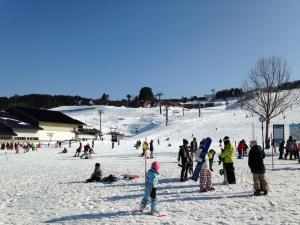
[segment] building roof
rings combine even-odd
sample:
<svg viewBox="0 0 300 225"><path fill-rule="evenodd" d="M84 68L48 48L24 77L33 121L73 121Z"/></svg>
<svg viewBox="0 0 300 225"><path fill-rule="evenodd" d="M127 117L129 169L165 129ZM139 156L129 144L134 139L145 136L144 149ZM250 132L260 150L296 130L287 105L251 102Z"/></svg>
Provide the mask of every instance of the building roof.
<svg viewBox="0 0 300 225"><path fill-rule="evenodd" d="M37 130L42 129L36 126L33 126L32 124L25 122L15 117L9 113L7 112L0 112L0 128L5 129L9 128L12 129L18 128L21 129L33 129Z"/></svg>
<svg viewBox="0 0 300 225"><path fill-rule="evenodd" d="M0 136L17 136L17 134L12 131L8 130L10 129L0 128Z"/></svg>
<svg viewBox="0 0 300 225"><path fill-rule="evenodd" d="M33 108L17 106L11 106L6 109L6 111L7 111L13 115L25 121L35 125L38 125L39 122L46 122L63 123L68 124L85 125L83 122L79 121L68 116L58 111L54 111L50 110Z"/></svg>

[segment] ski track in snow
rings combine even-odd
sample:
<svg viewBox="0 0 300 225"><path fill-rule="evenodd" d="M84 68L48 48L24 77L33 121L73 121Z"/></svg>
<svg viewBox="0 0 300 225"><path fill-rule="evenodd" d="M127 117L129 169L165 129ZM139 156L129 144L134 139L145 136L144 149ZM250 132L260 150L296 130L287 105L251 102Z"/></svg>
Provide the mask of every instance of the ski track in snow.
<svg viewBox="0 0 300 225"><path fill-rule="evenodd" d="M213 146L219 153L218 140L228 134L232 139L237 140L244 138L248 141L252 136L251 123L255 122L255 131L259 141L260 133L260 124L257 118L245 118L246 113L239 110L226 111L221 108L202 110L201 118L197 118L197 110L185 112L185 118L180 114L170 115L170 123L168 127L164 127L164 118L157 113L157 109L133 109L105 107L103 118L103 127L109 128L110 123L115 123L128 136L132 135L133 124L137 124L142 129L146 127L144 131L123 141L112 150L110 141L96 142L95 149L96 153L91 160L85 160L73 157L78 143L72 145L67 154L58 154L62 149L45 147L36 152L32 152L17 155L10 151L6 156L5 151L0 151L0 224L180 224L221 224L225 225L240 224L299 224L300 218L300 182L299 178L300 166L296 161L279 161L275 157L275 170L272 171L272 159L269 150L266 150L267 156L265 160L266 170L266 176L270 184L270 191L268 196L253 197L252 176L247 164L247 157L241 160L235 159L237 185L222 185L223 177L218 173L222 166L217 163L217 155L215 159L213 177L213 185L216 190L208 193L199 193L199 184L192 181L179 183L180 169L177 164L178 146L184 138L192 139L191 134L195 135L198 141L203 137L209 136L213 138ZM158 209L168 215L161 218L146 215L132 213L133 209L138 207L144 191L144 158L140 157L141 149L136 150L133 146L137 139L143 141L145 137L154 139L155 159L161 162L160 180L158 190ZM101 183L83 183L93 171L95 162L100 162L105 177L111 174L119 176L124 173L140 175L140 179L131 181L121 180L111 184ZM77 119L86 118L87 123L97 127L98 118L97 107L90 110L69 111L69 115ZM274 122L288 124L289 120L295 122L300 121L299 109L286 114L287 120L278 119ZM147 160L148 169L153 160ZM156 141L159 136L161 144L157 145ZM167 148L168 143L173 145ZM83 112L90 113L85 116ZM151 122L156 125L151 127Z"/></svg>

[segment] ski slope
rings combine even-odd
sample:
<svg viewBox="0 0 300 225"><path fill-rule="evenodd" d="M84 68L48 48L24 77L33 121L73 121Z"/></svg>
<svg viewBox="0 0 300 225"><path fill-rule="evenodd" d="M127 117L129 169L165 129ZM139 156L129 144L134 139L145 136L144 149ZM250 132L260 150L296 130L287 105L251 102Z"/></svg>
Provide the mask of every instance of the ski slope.
<svg viewBox="0 0 300 225"><path fill-rule="evenodd" d="M275 158L275 167L272 172L272 161L271 152L267 150L267 156L265 160L267 178L270 184L270 191L268 196L253 197L252 175L247 165L247 157L241 160L235 159L237 185L222 185L223 178L218 172L221 166L214 162L213 183L216 191L205 193L199 193L199 184L189 181L183 183L179 182L180 170L177 164L178 147L184 138L192 141L192 135L199 140L204 137L210 136L213 140L212 148L220 152L218 140L226 135L230 137L233 143L243 138L248 142L253 138L252 126L254 126L254 138L261 142L261 125L257 117L253 117L248 113L239 109L225 110L223 106L201 109L201 118L198 117L198 110L185 111L184 117L180 108L174 110L180 112L173 115L173 108L169 109L169 125L165 127L165 117L159 114L159 108L142 108L134 109L122 107L96 106L74 106L55 108L71 116L99 129L99 109L103 110L102 119L102 130L107 133L112 126L118 131L125 134L126 138L112 150L109 136L105 136L105 141L95 141L95 154L92 159L86 160L72 157L79 143L73 143L67 154L59 154L62 149L44 146L36 152L30 152L17 155L12 152L0 151L0 224L226 224L230 225L241 224L299 224L300 218L300 164L295 161L279 161ZM158 191L158 210L167 213L166 217L159 218L147 215L137 215L132 212L134 208L138 207L143 195L144 175L144 159L140 157L141 149L136 150L133 146L139 138L142 142L145 138L154 140L155 160L161 162L160 180ZM95 162L100 163L105 177L111 174L118 176L124 173L140 175L140 179L131 181L121 180L111 184L101 183L83 183L93 171ZM288 137L288 123L300 123L300 110L296 108L277 118L271 122L286 125L285 133ZM149 159L147 163L147 169L153 160ZM156 143L160 139L160 146Z"/></svg>

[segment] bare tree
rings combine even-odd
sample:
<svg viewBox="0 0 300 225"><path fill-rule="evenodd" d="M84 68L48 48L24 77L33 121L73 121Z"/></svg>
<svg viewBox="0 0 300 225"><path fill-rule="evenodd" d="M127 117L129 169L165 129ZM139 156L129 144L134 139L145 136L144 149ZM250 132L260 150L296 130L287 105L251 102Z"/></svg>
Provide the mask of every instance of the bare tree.
<svg viewBox="0 0 300 225"><path fill-rule="evenodd" d="M273 57L259 59L256 65L251 70L248 76L248 80L247 84L248 88L247 94L252 96L251 100L247 100L245 103L245 109L253 113L264 117L266 125L265 128L265 140L269 139L268 138L270 121L275 117L291 108L299 99L299 95L297 91L292 89L286 90L282 90L285 83L289 82L290 78L290 72L287 65L286 61L278 57L273 56Z"/></svg>

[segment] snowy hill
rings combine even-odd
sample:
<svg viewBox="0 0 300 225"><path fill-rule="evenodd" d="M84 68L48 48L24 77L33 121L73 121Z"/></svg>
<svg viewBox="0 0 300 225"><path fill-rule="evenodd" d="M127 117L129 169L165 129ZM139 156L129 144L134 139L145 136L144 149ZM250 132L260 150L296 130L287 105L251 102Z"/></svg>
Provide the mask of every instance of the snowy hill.
<svg viewBox="0 0 300 225"><path fill-rule="evenodd" d="M233 143L243 138L248 142L252 139L252 124L254 124L254 136L261 143L261 125L257 117L252 117L249 113L236 109L226 111L224 106L202 109L200 119L198 115L198 110L185 111L185 117L179 108L169 110L169 125L165 127L165 117L159 114L159 108L142 108L134 109L121 107L97 106L73 106L55 108L70 116L96 128L99 128L99 109L103 110L102 121L102 128L103 132L109 132L111 127L116 127L118 131L126 135L125 139L112 150L109 136L105 137L105 141L96 141L95 148L96 154L88 160L73 157L79 143L73 143L67 154L59 154L62 149L46 146L35 152L30 152L17 155L12 152L0 151L0 180L0 224L200 224L298 224L300 217L299 207L300 182L299 178L300 166L296 161L279 161L275 157L275 170L272 172L272 162L271 153L268 149L265 161L267 171L266 175L270 183L270 191L268 196L253 197L252 176L247 164L247 157L241 160L235 159L236 185L222 185L223 177L217 172L223 167L214 162L213 185L216 191L205 193L199 193L199 184L192 181L179 183L180 169L177 164L178 147L182 142L183 137L192 141L192 134L198 140L209 135L213 140L212 148L220 151L218 140L226 135L230 137ZM167 213L167 217L159 218L146 215L136 215L131 210L138 207L143 194L144 184L144 158L140 157L141 149L136 150L133 146L139 138L142 142L145 138L154 140L155 159L161 162L160 180L158 190L158 204L159 210ZM131 181L121 180L111 184L101 183L83 183L93 171L95 162L100 162L105 176L112 174L119 176L124 173L140 175L140 179ZM295 109L277 118L272 122L286 125L285 135L288 136L288 123L300 123L300 109ZM147 163L147 169L153 160L149 159ZM160 146L156 143L160 138ZM167 147L170 142L172 147Z"/></svg>

